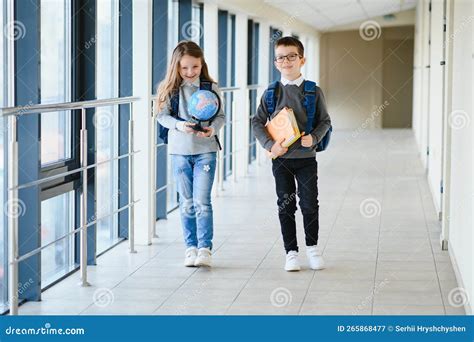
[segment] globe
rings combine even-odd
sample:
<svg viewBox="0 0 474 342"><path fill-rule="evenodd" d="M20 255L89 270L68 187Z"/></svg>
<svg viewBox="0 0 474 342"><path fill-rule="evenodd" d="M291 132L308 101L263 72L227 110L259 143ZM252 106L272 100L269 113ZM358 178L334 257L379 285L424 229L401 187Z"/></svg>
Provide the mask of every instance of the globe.
<svg viewBox="0 0 474 342"><path fill-rule="evenodd" d="M188 104L188 113L194 118L201 121L207 121L211 119L215 115L216 115L219 108L219 100L216 94L213 92L205 90L199 90L194 92Z"/></svg>

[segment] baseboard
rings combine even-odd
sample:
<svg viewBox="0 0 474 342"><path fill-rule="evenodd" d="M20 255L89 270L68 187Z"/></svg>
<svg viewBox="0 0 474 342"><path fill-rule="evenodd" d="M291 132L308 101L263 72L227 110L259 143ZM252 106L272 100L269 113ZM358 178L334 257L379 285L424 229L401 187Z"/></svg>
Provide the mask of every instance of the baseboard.
<svg viewBox="0 0 474 342"><path fill-rule="evenodd" d="M452 266L455 273L456 280L460 288L466 289L466 288L457 263L453 253L453 248L450 242L448 240L448 251ZM467 315L473 315L473 310L471 300L472 302L473 298L471 298L473 294L472 293L468 293L469 297L469 301L466 302L464 306Z"/></svg>

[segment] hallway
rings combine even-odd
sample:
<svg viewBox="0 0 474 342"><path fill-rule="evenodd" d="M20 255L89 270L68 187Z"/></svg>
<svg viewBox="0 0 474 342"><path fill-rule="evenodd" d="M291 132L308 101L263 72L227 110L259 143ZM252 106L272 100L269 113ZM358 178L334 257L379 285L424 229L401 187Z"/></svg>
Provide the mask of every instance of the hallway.
<svg viewBox="0 0 474 342"><path fill-rule="evenodd" d="M290 273L283 271L284 255L276 210L276 199L269 161L260 166L253 165L247 177L225 183L225 191L214 198L215 231L213 265L211 269L182 267L184 251L178 214L175 210L167 220L157 221L158 239L154 239L153 246L137 246L138 254L128 254L126 241L98 258L98 266L88 266L90 288L79 288L79 271L42 293L42 302L28 302L20 307L19 314L221 314L381 315L464 314L464 308L455 305L457 283L447 250L442 252L439 244L440 224L437 218L412 130L390 130L338 131L333 134L331 149L318 155L320 198L320 234L319 247L328 267L321 271L309 270L306 262L301 215L297 213L300 254L302 272Z"/></svg>

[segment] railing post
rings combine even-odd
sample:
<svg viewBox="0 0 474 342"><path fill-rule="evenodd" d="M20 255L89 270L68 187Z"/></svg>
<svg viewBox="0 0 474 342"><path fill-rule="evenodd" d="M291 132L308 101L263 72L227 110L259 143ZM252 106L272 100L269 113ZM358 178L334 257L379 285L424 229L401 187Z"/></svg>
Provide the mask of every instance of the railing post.
<svg viewBox="0 0 474 342"><path fill-rule="evenodd" d="M9 120L10 125L9 154L10 161L8 164L8 216L9 250L9 265L10 273L8 278L9 286L9 299L10 315L18 315L18 262L17 260L19 255L18 250L18 210L21 210L19 201L17 188L18 184L18 153L17 130L17 118L15 114Z"/></svg>
<svg viewBox="0 0 474 342"><path fill-rule="evenodd" d="M152 100L152 129L150 133L151 147L151 153L150 158L151 162L150 164L151 168L150 173L151 173L150 182L151 189L150 194L150 213L149 211L150 219L149 225L150 223L149 231L153 232L152 238L157 238L159 237L156 232L155 220L156 214L156 133L157 125L155 109L156 104L156 100Z"/></svg>
<svg viewBox="0 0 474 342"><path fill-rule="evenodd" d="M223 129L220 130L219 135L219 139L221 143L222 147L222 151L219 151L218 158L218 190L223 191L224 191L224 184L223 184L225 168L224 170L224 160L225 148L224 133L225 125L224 125Z"/></svg>
<svg viewBox="0 0 474 342"><path fill-rule="evenodd" d="M237 148L236 149L237 142L237 138L236 131L237 133L236 124L237 124L235 106L235 91L232 95L232 106L231 104L232 110L232 147L231 152L232 168L233 172L232 173L232 177L234 182L237 182L237 158L236 154Z"/></svg>
<svg viewBox="0 0 474 342"><path fill-rule="evenodd" d="M245 129L248 133L248 135L246 135L246 141L244 145L246 146L246 151L244 151L244 156L247 155L247 159L243 162L245 162L244 172L244 176L247 177L249 173L249 160L251 160L250 151L250 129L252 128L249 128L249 130ZM251 90L247 88L246 93L245 113L244 124L246 127L250 127L250 102Z"/></svg>
<svg viewBox="0 0 474 342"><path fill-rule="evenodd" d="M136 253L135 247L134 224L134 214L135 210L134 203L134 158L133 152L134 132L133 109L133 103L130 103L129 129L129 140L128 151L129 155L128 160L128 167L129 199L130 206L129 209L128 224L129 232L128 236L129 240L129 249L130 253Z"/></svg>
<svg viewBox="0 0 474 342"><path fill-rule="evenodd" d="M87 158L87 153L88 149L87 144L86 113L86 108L81 108L81 118L80 151L81 167L83 168L82 175L82 192L80 210L81 225L80 238L80 271L81 277L80 286L85 287L90 286L87 280L87 209L87 189L88 181Z"/></svg>

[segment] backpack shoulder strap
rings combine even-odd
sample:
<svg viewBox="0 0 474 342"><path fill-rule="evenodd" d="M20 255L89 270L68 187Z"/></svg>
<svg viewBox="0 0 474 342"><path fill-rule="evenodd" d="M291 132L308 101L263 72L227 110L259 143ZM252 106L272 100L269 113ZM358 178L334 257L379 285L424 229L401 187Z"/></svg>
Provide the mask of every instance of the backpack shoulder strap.
<svg viewBox="0 0 474 342"><path fill-rule="evenodd" d="M179 109L179 91L175 91L177 92L174 92L170 99L171 107L171 114L172 116L177 118L178 117Z"/></svg>
<svg viewBox="0 0 474 342"><path fill-rule="evenodd" d="M275 110L276 103L279 89L279 83L280 82L276 81L270 84L267 89L264 100L267 108L268 116L271 116Z"/></svg>
<svg viewBox="0 0 474 342"><path fill-rule="evenodd" d="M305 130L305 133L308 134L313 130L313 124L315 116L316 110L316 83L312 81L304 80L304 101L303 103L305 107L307 116L307 122Z"/></svg>
<svg viewBox="0 0 474 342"><path fill-rule="evenodd" d="M212 82L208 80L201 78L200 81L200 90L203 90L212 91Z"/></svg>

